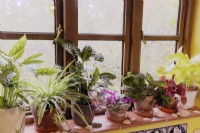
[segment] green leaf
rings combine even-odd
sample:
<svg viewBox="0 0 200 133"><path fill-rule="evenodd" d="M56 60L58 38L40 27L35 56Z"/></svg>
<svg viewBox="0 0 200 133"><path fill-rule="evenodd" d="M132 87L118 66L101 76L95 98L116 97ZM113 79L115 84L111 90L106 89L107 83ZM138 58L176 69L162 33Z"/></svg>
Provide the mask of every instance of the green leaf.
<svg viewBox="0 0 200 133"><path fill-rule="evenodd" d="M137 79L135 75L128 75L122 79L123 83L128 86L134 87L138 85L139 84L139 80Z"/></svg>
<svg viewBox="0 0 200 133"><path fill-rule="evenodd" d="M41 60L30 60L28 61L22 62L22 64L26 65L30 64L34 64L43 63L45 61Z"/></svg>
<svg viewBox="0 0 200 133"><path fill-rule="evenodd" d="M146 75L146 79L148 82L150 86L155 86L155 82L152 76L148 73Z"/></svg>
<svg viewBox="0 0 200 133"><path fill-rule="evenodd" d="M1 50L0 49L0 53L7 56L7 54Z"/></svg>
<svg viewBox="0 0 200 133"><path fill-rule="evenodd" d="M57 73L58 70L55 68L38 68L40 69L36 69L36 74L39 75L52 75L56 73Z"/></svg>
<svg viewBox="0 0 200 133"><path fill-rule="evenodd" d="M100 77L99 78L100 73L98 68L96 66L95 72L94 70L93 76L92 76L94 81L97 82L98 81Z"/></svg>
<svg viewBox="0 0 200 133"><path fill-rule="evenodd" d="M22 63L23 64L31 64L42 63L45 61L39 60L33 60L41 56L42 54L43 53L39 53L37 54L31 55L31 56L25 59Z"/></svg>
<svg viewBox="0 0 200 133"><path fill-rule="evenodd" d="M105 84L112 86L113 85L108 79L104 78L100 80L102 80Z"/></svg>
<svg viewBox="0 0 200 133"><path fill-rule="evenodd" d="M103 73L102 72L99 76L101 77L99 78L105 78L111 80L117 79L116 78L116 76L114 74L106 72Z"/></svg>
<svg viewBox="0 0 200 133"><path fill-rule="evenodd" d="M88 46L85 46L80 54L80 58L81 58L83 62L90 60L89 59L92 55L92 47L87 45Z"/></svg>
<svg viewBox="0 0 200 133"><path fill-rule="evenodd" d="M164 81L156 81L156 83L159 88L163 88L167 87L167 83Z"/></svg>
<svg viewBox="0 0 200 133"><path fill-rule="evenodd" d="M104 60L104 58L102 54L100 53L99 53L95 55L94 58L95 61L103 62Z"/></svg>
<svg viewBox="0 0 200 133"><path fill-rule="evenodd" d="M17 97L18 97L27 104L29 104L29 102L26 97L19 93L15 95L17 95Z"/></svg>
<svg viewBox="0 0 200 133"><path fill-rule="evenodd" d="M46 109L47 103L46 102L42 102L40 106L39 105L38 114L38 124L40 125L43 117L44 115L44 113Z"/></svg>
<svg viewBox="0 0 200 133"><path fill-rule="evenodd" d="M6 101L5 97L0 96L0 108L4 108L5 106Z"/></svg>
<svg viewBox="0 0 200 133"><path fill-rule="evenodd" d="M8 56L9 54L9 56L14 58L14 61L18 59L22 56L24 52L27 39L25 35L24 36L20 38L12 48L9 53Z"/></svg>

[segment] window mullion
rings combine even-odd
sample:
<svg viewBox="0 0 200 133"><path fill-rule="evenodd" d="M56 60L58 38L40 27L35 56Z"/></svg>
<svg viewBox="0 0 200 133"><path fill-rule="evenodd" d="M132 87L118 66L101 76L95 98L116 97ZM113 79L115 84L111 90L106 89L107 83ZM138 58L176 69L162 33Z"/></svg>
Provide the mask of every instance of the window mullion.
<svg viewBox="0 0 200 133"><path fill-rule="evenodd" d="M130 64L130 71L134 73L139 73L140 71L140 64L141 48L141 35L142 27L143 11L143 0L133 0L132 7L132 18L131 35L130 40L131 38L131 43Z"/></svg>
<svg viewBox="0 0 200 133"><path fill-rule="evenodd" d="M131 18L132 12L132 4L133 0L125 0L125 20L124 25L125 23L124 30L125 39L124 43L124 47L123 50L124 48L123 54L124 52L123 57L123 74L126 74L129 70L130 72L130 47L131 41L130 43L131 39L130 41L131 33L131 20L132 16Z"/></svg>
<svg viewBox="0 0 200 133"><path fill-rule="evenodd" d="M55 37L55 33L51 33L35 32L8 32L0 31L0 39L5 40L9 39L10 40L16 40L23 36L24 34L26 35L28 39L33 40L53 40Z"/></svg>
<svg viewBox="0 0 200 133"><path fill-rule="evenodd" d="M187 3L186 12L185 27L184 38L183 36L184 40L184 52L188 54L190 57L191 44L192 32L193 24L194 14L195 4L195 0L188 0Z"/></svg>
<svg viewBox="0 0 200 133"><path fill-rule="evenodd" d="M177 48L181 47L182 45L183 47L183 42L184 28L185 21L186 7L186 0L180 0L179 5L179 12L177 24L177 35L179 36L179 40L177 42L176 46L176 50L177 52Z"/></svg>
<svg viewBox="0 0 200 133"><path fill-rule="evenodd" d="M78 0L64 0L63 3L64 7L63 8L63 14L64 18L63 25L64 23L63 28L63 36L65 40L70 40L74 45L78 45ZM63 53L64 59L64 66L65 66L70 63L73 59L73 58L70 54L65 51L64 50L64 55Z"/></svg>
<svg viewBox="0 0 200 133"><path fill-rule="evenodd" d="M61 0L56 0L55 3L55 31L58 29L56 28L60 26L59 25L63 26L63 1ZM57 65L64 66L64 57L63 59L64 48L60 45L55 45L55 61ZM63 33L62 36L63 38Z"/></svg>

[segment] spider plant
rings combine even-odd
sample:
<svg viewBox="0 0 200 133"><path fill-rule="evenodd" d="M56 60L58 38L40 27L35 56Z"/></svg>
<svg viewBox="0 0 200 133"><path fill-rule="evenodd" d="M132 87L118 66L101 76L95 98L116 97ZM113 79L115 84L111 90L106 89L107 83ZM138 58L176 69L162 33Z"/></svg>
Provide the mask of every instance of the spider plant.
<svg viewBox="0 0 200 133"><path fill-rule="evenodd" d="M34 64L44 62L41 60L37 60L38 57L42 55L41 53L35 54L28 57L24 60L22 62L18 61L20 59L24 53L25 48L27 39L26 38L25 34L23 37L21 37L11 49L9 52L10 53L2 52L4 51L0 50L0 108L5 109L13 108L21 106L22 103L24 102L28 103L25 92L30 91L30 90L25 89L20 79L20 71L23 66L26 65Z"/></svg>
<svg viewBox="0 0 200 133"><path fill-rule="evenodd" d="M78 104L77 106L76 101L81 97L87 98L88 97L82 95L78 92L77 94L78 88L75 87L79 84L79 82L74 82L73 80L76 75L75 73L68 73L67 70L69 67L73 62L71 62L64 70L60 70L56 68L44 68L36 69L35 72L39 81L45 81L41 83L40 82L35 84L27 84L33 88L33 92L30 94L34 100L33 103L33 107L38 110L37 111L38 119L38 123L40 126L43 117L44 117L46 109L50 111L50 114L54 109L61 114L62 114L61 105L65 108L69 108L79 115L82 120L88 125L83 116L82 113L69 104L66 100L69 100L76 105L79 110ZM43 75L42 79L39 78ZM75 90L74 87L76 88Z"/></svg>

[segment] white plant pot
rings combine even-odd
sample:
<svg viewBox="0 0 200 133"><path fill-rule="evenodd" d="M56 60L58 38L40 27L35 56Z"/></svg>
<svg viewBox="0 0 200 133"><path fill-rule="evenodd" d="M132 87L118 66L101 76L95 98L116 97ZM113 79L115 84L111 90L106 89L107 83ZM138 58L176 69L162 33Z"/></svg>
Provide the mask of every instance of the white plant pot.
<svg viewBox="0 0 200 133"><path fill-rule="evenodd" d="M19 133L23 133L23 132L25 125L25 113L21 108L17 107L18 108L6 109L0 109L0 132L3 133L16 133L16 131L19 131Z"/></svg>
<svg viewBox="0 0 200 133"><path fill-rule="evenodd" d="M195 103L196 95L197 97L198 90L196 91L186 91L186 96L187 100L186 104L183 104L180 99L178 106L182 108L188 109L189 108L193 108Z"/></svg>

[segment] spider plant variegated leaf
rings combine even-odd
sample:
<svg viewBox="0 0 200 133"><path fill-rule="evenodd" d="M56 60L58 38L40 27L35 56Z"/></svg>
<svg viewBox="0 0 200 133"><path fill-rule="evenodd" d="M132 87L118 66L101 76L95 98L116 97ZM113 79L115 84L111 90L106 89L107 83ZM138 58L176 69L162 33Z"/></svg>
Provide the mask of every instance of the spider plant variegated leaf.
<svg viewBox="0 0 200 133"><path fill-rule="evenodd" d="M88 125L78 106L75 102L81 97L87 98L87 97L77 92L79 88L75 87L80 83L78 82L73 81L73 80L76 75L75 73L68 73L67 70L69 67L73 62L71 62L64 70L60 70L55 68L41 68L36 70L35 72L37 76L37 78L41 81L45 81L42 83L33 84L29 84L33 89L33 91L31 95L34 100L33 102L33 106L38 112L38 124L41 124L41 122L45 112L45 110L49 109L51 113L54 109L60 113L58 114L62 114L62 111L60 105L64 106L69 108L78 114L87 125ZM67 102L65 100L69 100L76 105L79 110L77 110ZM44 76L42 80L38 78L42 77L40 76Z"/></svg>

